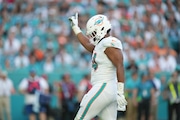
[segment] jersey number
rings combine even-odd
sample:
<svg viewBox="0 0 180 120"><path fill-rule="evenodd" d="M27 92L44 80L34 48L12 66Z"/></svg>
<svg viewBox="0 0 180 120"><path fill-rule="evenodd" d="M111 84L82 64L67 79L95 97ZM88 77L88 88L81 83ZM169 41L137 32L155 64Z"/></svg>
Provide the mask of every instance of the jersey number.
<svg viewBox="0 0 180 120"><path fill-rule="evenodd" d="M95 60L97 54L95 52L93 55L92 63L92 67L95 71L96 69L97 71L98 65Z"/></svg>

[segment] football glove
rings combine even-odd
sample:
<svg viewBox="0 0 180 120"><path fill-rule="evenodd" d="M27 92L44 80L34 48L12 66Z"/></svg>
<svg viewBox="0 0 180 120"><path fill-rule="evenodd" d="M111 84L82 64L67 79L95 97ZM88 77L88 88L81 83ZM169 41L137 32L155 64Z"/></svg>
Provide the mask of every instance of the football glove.
<svg viewBox="0 0 180 120"><path fill-rule="evenodd" d="M81 32L82 32L78 25L78 13L76 13L75 16L73 16L69 17L69 19L71 26L73 30L76 35Z"/></svg>
<svg viewBox="0 0 180 120"><path fill-rule="evenodd" d="M118 107L118 111L125 111L126 109L127 102L124 95L124 83L119 82L118 85L117 99Z"/></svg>

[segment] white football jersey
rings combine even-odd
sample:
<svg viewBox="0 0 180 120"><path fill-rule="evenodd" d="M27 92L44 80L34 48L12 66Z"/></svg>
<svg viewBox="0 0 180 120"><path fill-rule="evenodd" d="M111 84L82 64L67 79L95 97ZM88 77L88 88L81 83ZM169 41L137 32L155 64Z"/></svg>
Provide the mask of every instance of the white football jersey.
<svg viewBox="0 0 180 120"><path fill-rule="evenodd" d="M91 77L91 81L93 85L96 83L102 83L112 81L117 82L116 68L115 67L104 52L107 49L105 48L112 47L117 48L122 50L122 45L120 40L114 37L110 36L110 37L105 38L96 45L93 52L92 58L92 62Z"/></svg>

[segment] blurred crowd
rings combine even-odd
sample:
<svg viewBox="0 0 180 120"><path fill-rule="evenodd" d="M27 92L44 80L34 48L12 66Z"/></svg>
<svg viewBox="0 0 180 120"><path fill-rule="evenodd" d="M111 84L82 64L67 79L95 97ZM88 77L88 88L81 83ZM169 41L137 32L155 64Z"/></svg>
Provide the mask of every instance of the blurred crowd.
<svg viewBox="0 0 180 120"><path fill-rule="evenodd" d="M63 67L79 69L89 69L91 64L91 56L78 42L71 30L68 18L70 16L77 12L79 13L79 25L85 34L87 20L92 16L96 14L104 14L110 19L112 26L111 34L122 41L124 52L124 62L126 77L126 89L128 102L127 117L132 115L133 111L138 111L137 115L133 115L139 120L145 108L145 118L155 120L153 117L157 112L158 99L162 92L163 99L168 99L167 90L172 95L171 98L178 99L177 101L172 103L180 104L179 97L180 99L180 77L172 77L176 74L175 76L179 76L180 64L180 1L176 0L42 0L16 0L0 0L0 69L3 71L9 71L14 72L18 69L27 68L29 71L31 68L42 71L42 74L51 73ZM173 87L171 83L171 79L175 79L172 83L179 83ZM72 106L72 103L64 103L64 104ZM63 115L70 119L64 112ZM179 112L180 107L175 109ZM134 83L134 79L139 79ZM52 86L57 88L57 84ZM143 85L149 87L142 88ZM151 105L153 99L153 109ZM64 97L62 94L58 96ZM69 114L73 114L70 110ZM141 99L145 97L144 101ZM72 110L74 108L67 108ZM148 81L147 83L142 81ZM13 90L9 90L13 93ZM147 107L141 107L145 105Z"/></svg>
<svg viewBox="0 0 180 120"><path fill-rule="evenodd" d="M104 14L108 16L113 26L112 35L116 36L122 41L124 48L124 60L126 66L134 60L138 67L142 71L147 68L157 72L166 71L171 73L176 69L179 64L180 34L180 9L178 1L168 0L160 0L156 1L152 0L147 0L143 1L137 0L94 0L83 1L79 0L59 0L49 1L49 0L41 2L40 0L7 0L7 2L1 2L0 7L1 11L0 18L0 60L2 69L13 70L24 67L33 66L39 68L43 68L44 72L52 72L61 65L66 65L71 67L86 68L90 63L90 56L76 40L70 28L68 17L76 12L80 14L79 22L80 27L85 31L86 23L89 17L96 14Z"/></svg>

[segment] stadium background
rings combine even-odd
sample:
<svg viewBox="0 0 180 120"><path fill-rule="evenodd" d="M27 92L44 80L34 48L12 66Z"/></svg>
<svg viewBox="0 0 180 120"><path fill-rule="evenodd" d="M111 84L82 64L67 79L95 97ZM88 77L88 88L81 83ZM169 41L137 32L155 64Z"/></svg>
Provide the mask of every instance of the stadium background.
<svg viewBox="0 0 180 120"><path fill-rule="evenodd" d="M170 64L176 65L171 69L162 69L156 72L156 76L160 78L165 75L167 81L173 71L180 68L180 3L176 0L86 0L11 0L0 0L0 69L8 71L8 76L13 82L17 93L11 96L11 108L13 120L19 120L27 118L23 114L24 96L18 93L18 87L19 83L23 78L28 77L30 68L35 68L39 75L48 75L48 82L52 84L56 81L59 81L62 75L67 72L71 74L72 79L77 85L84 75L90 71L90 54L83 49L76 39L70 28L68 17L78 11L80 15L79 21L79 25L84 32L86 22L90 16L100 13L107 15L111 20L113 27L112 34L122 40L124 48L125 62L125 68L129 65L130 61L134 60L138 68L139 72L145 71L149 66L148 61L152 59L155 55L151 53L156 53L160 56L163 56L170 49L170 53L175 61L170 61ZM158 118L160 120L167 120L167 103L159 97ZM11 34L14 34L18 45L15 45L14 49L8 48L6 45L6 41ZM18 64L17 56L22 52L23 50L24 56L28 58L27 63L22 66ZM52 106L57 107L57 99L54 95L52 102ZM66 61L59 62L60 57L63 53L65 55ZM130 77L131 70L126 69L126 78ZM141 58L139 54L143 54Z"/></svg>

